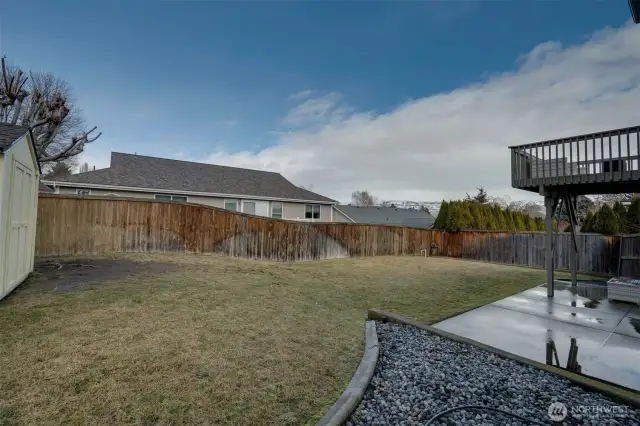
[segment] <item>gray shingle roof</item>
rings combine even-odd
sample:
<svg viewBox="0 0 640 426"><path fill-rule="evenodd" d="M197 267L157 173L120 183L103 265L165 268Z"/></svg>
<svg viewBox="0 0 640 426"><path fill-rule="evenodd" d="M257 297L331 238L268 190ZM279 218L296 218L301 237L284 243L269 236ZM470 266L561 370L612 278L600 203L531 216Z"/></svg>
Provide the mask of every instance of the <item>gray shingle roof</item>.
<svg viewBox="0 0 640 426"><path fill-rule="evenodd" d="M0 123L0 152L3 152L9 147L18 139L30 130L25 126L20 126L9 124L4 123Z"/></svg>
<svg viewBox="0 0 640 426"><path fill-rule="evenodd" d="M112 152L111 157L111 166L108 168L76 174L56 180L60 182L95 184L128 187L222 194L226 194L315 201L334 203L334 200L298 187L286 179L280 173L184 161Z"/></svg>
<svg viewBox="0 0 640 426"><path fill-rule="evenodd" d="M365 207L345 205L337 205L336 208L357 223L368 224L393 225L421 228L429 228L434 224L435 218L430 213L419 210L395 208L396 207L381 207L379 206Z"/></svg>

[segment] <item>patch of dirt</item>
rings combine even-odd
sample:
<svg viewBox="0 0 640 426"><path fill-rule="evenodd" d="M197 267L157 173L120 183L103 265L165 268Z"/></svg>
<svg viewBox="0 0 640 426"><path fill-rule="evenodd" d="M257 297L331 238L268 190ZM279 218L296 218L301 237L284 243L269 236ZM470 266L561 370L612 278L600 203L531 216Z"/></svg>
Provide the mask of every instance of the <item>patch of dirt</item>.
<svg viewBox="0 0 640 426"><path fill-rule="evenodd" d="M65 292L72 292L81 289L89 284L98 284L109 281L121 279L140 274L160 274L177 270L177 265L169 263L141 262L119 259L75 259L73 260L49 260L37 262L34 266L34 273L28 284L28 288L48 291Z"/></svg>

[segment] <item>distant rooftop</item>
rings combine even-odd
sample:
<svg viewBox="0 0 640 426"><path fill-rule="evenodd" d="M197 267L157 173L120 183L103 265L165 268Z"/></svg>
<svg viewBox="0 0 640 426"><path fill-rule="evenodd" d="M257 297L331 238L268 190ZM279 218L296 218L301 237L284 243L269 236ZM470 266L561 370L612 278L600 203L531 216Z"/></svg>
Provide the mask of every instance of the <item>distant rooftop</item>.
<svg viewBox="0 0 640 426"><path fill-rule="evenodd" d="M412 227L430 229L436 219L428 212L416 209L406 209L393 207L337 205L336 209L345 215L356 223L367 224L390 225Z"/></svg>
<svg viewBox="0 0 640 426"><path fill-rule="evenodd" d="M85 184L107 185L114 187L127 187L162 190L186 191L216 194L226 194L244 196L256 196L280 199L304 200L328 203L336 203L336 201L294 185L280 174L273 172L169 159L114 152L111 155L111 164L108 168L76 174L54 180L59 183L66 183L72 186L81 186Z"/></svg>

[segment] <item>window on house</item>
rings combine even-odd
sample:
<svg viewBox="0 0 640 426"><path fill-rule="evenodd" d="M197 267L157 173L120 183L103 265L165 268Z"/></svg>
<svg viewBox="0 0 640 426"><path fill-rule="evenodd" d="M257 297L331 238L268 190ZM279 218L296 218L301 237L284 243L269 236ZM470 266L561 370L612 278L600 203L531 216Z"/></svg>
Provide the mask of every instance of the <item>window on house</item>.
<svg viewBox="0 0 640 426"><path fill-rule="evenodd" d="M76 192L77 195L86 196L92 195L91 194L91 190L89 189L77 189Z"/></svg>
<svg viewBox="0 0 640 426"><path fill-rule="evenodd" d="M319 219L320 217L320 205L314 204L308 204L306 205L305 206L305 219Z"/></svg>
<svg viewBox="0 0 640 426"><path fill-rule="evenodd" d="M237 211L237 200L229 199L225 199L224 202L224 209L230 210L233 211Z"/></svg>
<svg viewBox="0 0 640 426"><path fill-rule="evenodd" d="M172 201L187 202L187 196L169 195L159 194L155 194L153 199L167 201Z"/></svg>
<svg viewBox="0 0 640 426"><path fill-rule="evenodd" d="M282 218L283 216L283 206L282 202L272 202L271 205L271 217L274 218Z"/></svg>

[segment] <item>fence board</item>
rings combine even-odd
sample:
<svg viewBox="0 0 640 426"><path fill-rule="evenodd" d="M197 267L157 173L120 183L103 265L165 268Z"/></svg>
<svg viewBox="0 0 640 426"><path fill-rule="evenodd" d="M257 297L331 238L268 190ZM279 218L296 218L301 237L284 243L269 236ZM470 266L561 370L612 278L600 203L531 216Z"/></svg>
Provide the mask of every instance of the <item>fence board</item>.
<svg viewBox="0 0 640 426"><path fill-rule="evenodd" d="M117 252L215 252L237 257L283 261L288 261L388 255L420 255L423 249L429 252L433 242L436 246L435 255L505 264L545 268L544 232L494 232L474 231L452 232L380 225L296 222L251 216L206 206L163 201L135 199L41 195L39 199L36 238L36 256L75 255ZM620 237L595 234L579 234L577 263L579 272L617 275L620 256L640 256L640 236L624 237L622 251L620 245ZM556 244L555 269L569 269L569 253L572 243L571 234L559 233ZM639 262L622 261L622 271L637 275Z"/></svg>

